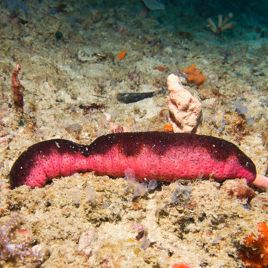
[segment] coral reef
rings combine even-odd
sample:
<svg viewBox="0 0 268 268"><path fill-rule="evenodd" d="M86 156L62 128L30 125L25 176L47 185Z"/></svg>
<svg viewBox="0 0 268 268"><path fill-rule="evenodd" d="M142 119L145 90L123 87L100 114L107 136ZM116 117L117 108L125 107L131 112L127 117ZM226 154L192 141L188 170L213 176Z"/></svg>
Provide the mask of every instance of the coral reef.
<svg viewBox="0 0 268 268"><path fill-rule="evenodd" d="M172 125L174 132L195 132L201 120L201 104L198 99L193 96L189 91L184 88L179 77L173 74L170 74L167 79L167 84L169 92L168 100L169 116L169 120Z"/></svg>

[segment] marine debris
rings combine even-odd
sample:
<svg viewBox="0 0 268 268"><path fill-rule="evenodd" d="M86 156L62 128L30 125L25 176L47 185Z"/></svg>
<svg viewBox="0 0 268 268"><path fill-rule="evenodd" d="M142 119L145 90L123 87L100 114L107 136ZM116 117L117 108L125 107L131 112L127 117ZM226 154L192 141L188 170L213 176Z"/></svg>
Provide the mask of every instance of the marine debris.
<svg viewBox="0 0 268 268"><path fill-rule="evenodd" d="M169 116L169 120L172 125L174 132L185 132L189 133L192 132L196 132L197 128L201 121L201 113L202 115L201 105L200 101L189 92L182 84L181 79L177 76L172 74L167 77L167 84L169 93L168 100Z"/></svg>
<svg viewBox="0 0 268 268"><path fill-rule="evenodd" d="M23 105L24 107L23 94L24 88L19 79L18 76L21 69L21 65L20 64L16 64L16 66L13 71L12 73L11 82L13 93L13 100L16 110L22 113L23 113Z"/></svg>
<svg viewBox="0 0 268 268"><path fill-rule="evenodd" d="M233 18L233 14L231 13L228 14L228 15L223 18L223 17L220 13L218 16L218 20L217 24L210 18L208 18L207 22L208 22L207 26L212 32L216 34L220 34L225 31L234 27L233 23L229 21Z"/></svg>

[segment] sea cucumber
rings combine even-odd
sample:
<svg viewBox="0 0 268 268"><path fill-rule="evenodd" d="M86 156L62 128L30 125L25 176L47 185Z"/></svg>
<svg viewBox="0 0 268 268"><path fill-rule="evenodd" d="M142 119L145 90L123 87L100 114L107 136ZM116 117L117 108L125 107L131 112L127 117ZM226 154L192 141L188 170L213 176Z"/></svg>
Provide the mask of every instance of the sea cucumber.
<svg viewBox="0 0 268 268"><path fill-rule="evenodd" d="M99 175L107 175L113 177L123 177L129 171L133 173L136 179L140 181L154 179L160 181L172 182L178 179L193 179L202 178L207 179L212 178L218 181L222 181L226 179L241 178L245 178L248 183L252 183L256 177L256 169L254 164L251 159L244 154L237 146L230 142L216 137L186 133L146 132L131 132L127 133L118 133L110 134L98 137L94 142L89 145L81 145L68 140L60 139L54 139L41 142L33 145L23 152L15 162L10 173L10 182L12 189L21 185L27 185L31 187L41 187L54 177L68 176L74 173L79 172L93 171Z"/></svg>

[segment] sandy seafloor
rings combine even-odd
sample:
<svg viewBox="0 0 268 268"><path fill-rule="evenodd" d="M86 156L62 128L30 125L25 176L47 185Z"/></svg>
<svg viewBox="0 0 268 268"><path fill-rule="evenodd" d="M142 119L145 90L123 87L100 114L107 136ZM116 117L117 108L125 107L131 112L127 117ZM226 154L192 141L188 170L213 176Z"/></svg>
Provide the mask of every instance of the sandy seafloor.
<svg viewBox="0 0 268 268"><path fill-rule="evenodd" d="M238 16L232 19L238 23L231 32L218 37L205 28L206 19L196 15L193 25L192 9L178 11L178 23L165 28L162 24L172 19L167 10L143 15L141 3L129 1L129 5L111 3L104 8L94 4L81 15L75 2L62 6L44 1L37 5L34 1L29 1L26 12L22 6L15 15L2 4L0 12L0 97L0 228L14 225L9 235L10 243L34 249L34 254L24 258L1 258L0 267L171 267L176 263L187 263L193 267L244 267L238 256L238 250L243 243L243 238L251 232L256 232L257 222L268 221L268 193L254 188L254 196L250 202L245 198L240 199L230 193L234 183L228 180L222 184L211 181L179 181L159 186L139 184L125 178L111 179L106 176L96 176L92 173L76 174L53 182L41 189L31 189L25 186L10 190L8 174L16 158L29 146L37 142L53 138L63 138L88 145L99 135L110 133L114 124L128 131L162 130L167 121L167 94L159 94L151 98L130 104L119 103L116 99L117 92L136 92L165 90L167 75L193 63L205 74L206 82L201 86L187 85L202 99L203 121L197 132L224 138L235 143L255 162L259 173L267 173L267 161L268 133L267 129L268 107L268 39L254 30L254 22L241 29ZM24 112L23 119L16 111L13 104L10 77L16 63L21 64L22 70L19 76L24 88ZM128 53L123 60L118 60L116 56L122 49ZM103 105L102 109L85 109L93 103ZM55 31L63 32L63 39L56 40ZM158 65L163 65L167 68L161 71L157 70Z"/></svg>

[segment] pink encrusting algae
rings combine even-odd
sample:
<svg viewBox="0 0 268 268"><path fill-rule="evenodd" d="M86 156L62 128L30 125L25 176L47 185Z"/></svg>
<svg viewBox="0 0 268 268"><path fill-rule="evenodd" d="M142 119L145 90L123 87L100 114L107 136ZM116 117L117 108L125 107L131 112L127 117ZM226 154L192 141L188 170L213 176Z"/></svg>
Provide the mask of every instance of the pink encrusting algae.
<svg viewBox="0 0 268 268"><path fill-rule="evenodd" d="M226 179L241 178L246 179L248 183L252 183L256 177L256 169L254 163L236 146L228 141L210 136L182 133L149 132L117 133L105 135L98 138L90 145L82 145L63 139L57 139L41 142L33 145L23 152L15 162L10 173L10 180L12 188L25 184L31 187L42 187L51 179L57 177L70 175L77 172L93 171L97 174L102 175L108 175L114 177L123 177L128 170L132 171L137 180L151 179L170 182L179 179L183 179L212 178L218 181L222 181Z"/></svg>

